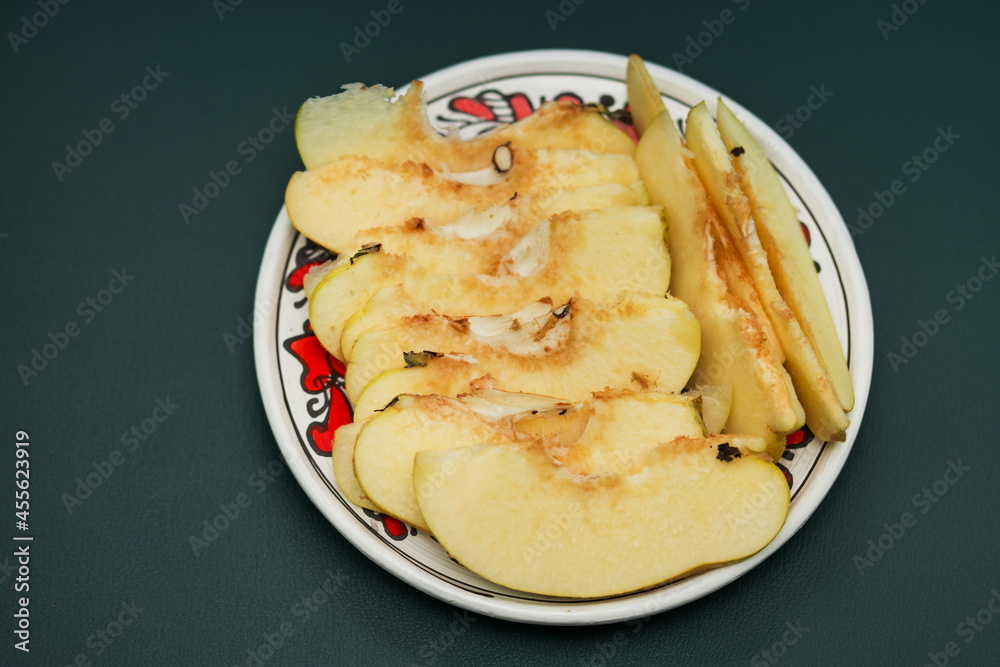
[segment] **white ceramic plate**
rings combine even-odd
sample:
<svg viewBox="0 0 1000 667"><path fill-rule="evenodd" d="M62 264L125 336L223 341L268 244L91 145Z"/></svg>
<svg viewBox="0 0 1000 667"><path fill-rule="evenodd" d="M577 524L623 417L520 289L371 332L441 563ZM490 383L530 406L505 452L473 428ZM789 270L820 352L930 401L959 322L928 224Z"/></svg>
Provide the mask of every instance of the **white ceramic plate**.
<svg viewBox="0 0 1000 667"><path fill-rule="evenodd" d="M576 601L517 592L486 581L452 561L433 538L392 518L355 507L342 497L332 471L329 449L334 427L350 419L339 370L307 329L307 309L299 280L309 264L328 257L293 229L284 209L279 213L264 254L256 292L255 329L255 359L262 397L273 432L290 469L315 504L347 539L374 562L416 588L452 604L490 616L529 623L575 625L623 621L670 609L701 597L728 584L773 554L800 528L824 498L842 468L858 432L868 396L873 358L873 327L867 285L846 226L826 191L803 161L774 131L738 104L725 98L770 156L781 175L811 239L811 249L845 349L855 386L856 401L846 442L825 444L806 433L804 441L790 446L781 464L792 484L792 502L787 521L775 540L754 557L641 592L597 600ZM461 127L462 135L471 136L500 122L521 118L546 99L566 97L620 109L625 103L626 56L586 51L542 50L505 54L466 62L424 77L432 123ZM648 64L673 118L684 119L690 107L705 99L713 111L719 92L675 71Z"/></svg>

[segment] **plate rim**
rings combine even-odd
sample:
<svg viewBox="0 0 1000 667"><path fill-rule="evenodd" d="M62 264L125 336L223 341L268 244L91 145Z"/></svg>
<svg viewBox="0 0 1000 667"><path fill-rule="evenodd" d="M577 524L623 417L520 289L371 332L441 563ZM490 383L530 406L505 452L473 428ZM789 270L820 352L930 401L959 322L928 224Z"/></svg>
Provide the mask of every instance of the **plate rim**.
<svg viewBox="0 0 1000 667"><path fill-rule="evenodd" d="M415 588L453 605L494 618L541 625L589 625L621 622L672 609L707 595L735 581L772 555L795 535L824 500L840 474L857 438L869 397L874 357L874 330L869 291L865 275L847 227L832 198L803 159L762 120L731 98L680 72L649 62L645 63L659 90L681 88L694 103L705 99L714 116L718 96L743 119L752 133L768 145L770 156L791 167L784 176L816 205L816 224L828 238L829 249L836 262L844 268L841 277L845 292L845 305L854 318L851 373L856 398L846 442L823 447L814 466L813 480L799 489L803 497L791 507L780 533L766 546L752 557L703 572L671 587L618 598L566 604L499 599L467 591L428 574L390 550L329 497L328 491L299 447L290 418L284 408L274 351L278 343L276 328L285 258L298 236L282 205L265 245L255 292L255 308L269 308L267 316L254 321L254 356L259 389L271 430L288 467L315 506L354 547L382 568ZM537 73L539 69L570 69L560 74L610 78L623 82L627 56L598 51L565 49L537 49L503 53L464 61L421 77L430 99L446 81L452 90L489 82L505 71L523 75ZM481 77L483 71L492 72L490 77Z"/></svg>

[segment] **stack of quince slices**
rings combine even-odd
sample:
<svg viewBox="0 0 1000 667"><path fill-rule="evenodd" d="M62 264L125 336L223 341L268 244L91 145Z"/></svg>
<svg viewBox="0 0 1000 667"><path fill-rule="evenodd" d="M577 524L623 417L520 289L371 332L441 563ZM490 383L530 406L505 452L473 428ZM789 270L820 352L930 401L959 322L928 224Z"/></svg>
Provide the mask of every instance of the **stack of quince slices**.
<svg viewBox="0 0 1000 667"><path fill-rule="evenodd" d="M755 141L720 99L718 128L703 102L689 112L686 140L679 136L641 59L633 55L626 76L638 146L597 108L549 101L528 118L467 140L437 134L428 122L420 81L395 100L392 88L352 85L341 94L308 100L299 112L295 133L306 170L293 175L286 193L287 212L300 232L339 256L306 275L311 325L327 351L346 363L345 390L355 409L353 422L336 431L332 465L342 492L355 504L390 514L431 533L455 560L494 583L537 594L587 599L641 590L708 567L751 556L770 542L783 525L789 507L789 486L775 463L787 434L806 425L823 440L843 440L853 399L850 375L797 216L772 165Z"/></svg>

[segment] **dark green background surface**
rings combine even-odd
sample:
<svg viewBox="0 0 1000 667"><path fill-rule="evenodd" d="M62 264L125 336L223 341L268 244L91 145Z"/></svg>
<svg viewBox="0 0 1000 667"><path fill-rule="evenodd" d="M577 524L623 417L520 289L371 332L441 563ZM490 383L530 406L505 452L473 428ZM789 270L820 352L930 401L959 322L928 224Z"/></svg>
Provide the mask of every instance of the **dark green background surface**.
<svg viewBox="0 0 1000 667"><path fill-rule="evenodd" d="M0 51L3 76L0 249L3 308L0 336L0 567L11 562L15 431L31 435L31 654L13 651L13 576L0 569L0 664L70 664L81 653L94 665L238 665L285 621L296 629L266 665L392 664L601 664L601 644L611 664L745 665L781 638L787 621L809 629L778 663L792 665L921 665L952 640L961 649L950 665L996 665L1000 651L1000 616L967 639L955 626L984 607L999 584L997 502L1000 454L989 420L996 415L1000 281L990 282L959 311L946 295L1000 249L996 209L997 7L930 0L885 40L876 22L890 17L891 3L751 4L684 72L726 93L772 125L804 103L815 85L835 93L790 139L850 222L897 178L907 190L855 243L871 289L876 341L874 379L861 433L836 485L805 527L771 558L731 586L637 626L549 629L471 616L458 634L455 609L400 582L353 549L313 506L287 470L208 548L195 557L187 538L248 485L249 474L281 457L261 407L250 342L229 351L221 337L250 315L260 259L289 175L300 165L290 130L279 135L201 214L185 225L177 206L236 154L239 143L266 124L273 111L353 81L395 84L473 57L529 48L569 47L640 54L664 65L731 2L660 3L656 14L631 13L627 3L587 0L553 30L544 13L560 3L404 3L404 10L349 64L337 46L387 2L289 5L246 0L221 20L210 1L188 3L69 2L15 54L6 38ZM76 308L123 268L136 278L26 387L16 369L70 321L83 322ZM139 423L167 398L180 406L83 504L69 513L61 499ZM59 183L50 164L109 115L117 129ZM886 358L941 307L952 319L897 373ZM113 100L140 82L147 64L170 74L124 121L108 110ZM917 182L911 182L901 166L949 126L961 136ZM905 511L915 511L918 522L862 575L854 562ZM971 470L923 515L911 500L958 459ZM144 611L100 656L90 638L132 600ZM342 576L334 599L302 623L291 608L323 583L326 569ZM1 31L20 30L22 17L39 11L35 2L16 0L0 8Z"/></svg>

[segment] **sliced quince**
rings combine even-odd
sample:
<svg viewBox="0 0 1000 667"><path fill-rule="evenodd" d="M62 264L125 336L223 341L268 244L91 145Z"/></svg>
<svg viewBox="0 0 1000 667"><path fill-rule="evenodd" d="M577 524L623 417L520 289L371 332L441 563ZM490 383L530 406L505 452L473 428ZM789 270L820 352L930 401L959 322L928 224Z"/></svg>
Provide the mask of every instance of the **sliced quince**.
<svg viewBox="0 0 1000 667"><path fill-rule="evenodd" d="M440 135L431 125L427 117L423 83L415 80L408 90L394 101L395 90L384 86L344 85L345 92L325 97L311 98L302 105L296 117L295 132L300 155L307 169L316 169L344 155L364 155L395 162L414 160L427 163L436 169L449 168L453 171L470 171L488 167L495 147L507 142L528 148L580 148L601 152L631 154L635 147L628 136L595 109L566 102L548 102L521 121L500 127L469 140Z"/></svg>

